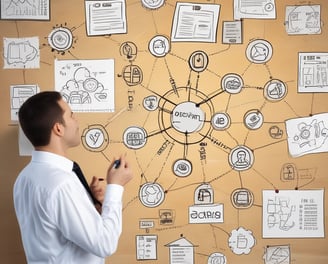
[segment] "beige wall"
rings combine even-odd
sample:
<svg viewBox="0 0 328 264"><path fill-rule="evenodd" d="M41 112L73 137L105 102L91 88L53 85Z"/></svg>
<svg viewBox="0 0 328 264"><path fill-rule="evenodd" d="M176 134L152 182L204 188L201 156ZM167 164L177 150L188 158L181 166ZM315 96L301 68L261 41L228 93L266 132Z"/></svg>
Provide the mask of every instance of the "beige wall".
<svg viewBox="0 0 328 264"><path fill-rule="evenodd" d="M271 124L277 124L284 129L284 122L289 119L327 112L327 93L301 94L297 92L298 52L327 52L328 30L328 1L318 0L314 3L321 5L322 34L315 35L288 36L284 27L285 6L304 3L300 1L277 1L277 20L245 19L243 23L243 44L227 46L221 43L222 21L233 21L232 1L188 1L203 3L220 3L221 9L216 43L172 43L170 53L164 58L155 59L148 51L148 41L156 35L170 36L172 20L176 1L167 0L162 8L152 11L143 8L140 1L127 1L128 33L103 37L86 37L83 0L53 0L51 4L51 20L46 22L34 21L0 21L0 39L7 37L27 37L38 36L40 41L40 69L12 70L3 68L3 60L0 61L0 78L1 82L0 99L0 192L1 199L0 254L2 263L24 263L25 259L12 201L12 189L16 176L30 158L19 157L17 139L18 127L10 121L10 105L9 86L13 84L38 84L41 90L52 90L54 86L54 59L92 59L115 58L116 112L128 107L129 96L133 95L132 108L121 113L118 118L113 118L116 113L96 114L92 113L78 114L82 131L90 125L99 124L105 126L109 134L110 144L102 153L88 152L82 145L70 152L71 157L81 163L89 179L94 175L104 175L110 159L125 151L135 170L135 178L126 188L124 199L124 230L117 253L109 259L107 263L136 263L135 235L147 235L146 231L139 228L139 219L151 219L156 225L148 232L158 236L157 250L159 263L169 263L169 248L165 246L183 236L195 245L195 263L207 263L208 256L215 251L226 255L229 263L263 263L264 249L269 245L289 245L291 250L291 263L300 264L316 263L323 264L328 262L327 239L263 239L261 231L262 222L262 189L293 189L298 186L302 189L327 188L327 153L322 153L293 158L288 154L287 141L277 142L268 137L267 132ZM172 163L183 156L184 148L182 144L175 142L163 133L149 138L145 147L136 151L126 148L122 142L122 135L127 126L143 126L149 135L159 130L157 113L146 112L142 106L143 98L155 92L162 95L171 89L169 78L169 70L178 87L186 86L189 74L188 59L194 50L204 50L209 56L208 69L199 75L199 90L210 97L219 88L222 77L228 73L237 73L242 76L247 89L237 95L229 97L226 93L211 100L217 112L227 108L232 120L232 126L225 132L212 131L212 136L231 148L246 141L248 146L255 151L255 163L251 169L239 173L233 170L221 177L229 168L227 152L207 140L206 165L199 160L199 144L189 145L187 157L193 164L193 174L183 180L172 174ZM225 217L223 224L188 224L188 207L194 204L194 192L198 185L204 181L210 182L215 192L215 202L223 204ZM119 46L126 41L131 41L138 46L138 54L134 63L142 68L144 75L143 85L129 86L119 77L124 66L130 64L119 54ZM257 242L248 255L237 255L232 253L228 245L229 232L240 226L252 231ZM139 187L147 179L150 183L158 177L158 182L167 191L164 202L157 208L148 208L142 205L138 198ZM273 48L273 58L265 65L252 65L245 57L246 46L252 39L264 39L270 42ZM62 25L72 30L74 37L73 48L64 55L52 52L46 38L53 28ZM265 100L261 88L271 77L284 81L288 87L288 95L281 101L274 103ZM280 174L282 166L287 163L292 163L300 169L314 169L316 173L311 182L304 180L298 183L281 181ZM249 189L254 195L254 204L250 209L238 210L231 205L230 196L233 190L242 186ZM258 131L248 131L243 125L243 115L248 109L261 109L266 122ZM161 226L158 222L160 209L172 209L175 213L174 226ZM156 153L167 138L174 144L171 152L167 149L159 157ZM194 88L198 75L191 72L191 84ZM325 212L328 204L325 197Z"/></svg>

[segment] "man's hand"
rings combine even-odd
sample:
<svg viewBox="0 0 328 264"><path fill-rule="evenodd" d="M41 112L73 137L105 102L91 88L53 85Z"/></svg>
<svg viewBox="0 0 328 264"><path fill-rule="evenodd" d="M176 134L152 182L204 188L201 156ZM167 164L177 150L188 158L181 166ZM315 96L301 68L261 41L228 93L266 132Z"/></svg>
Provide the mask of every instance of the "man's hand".
<svg viewBox="0 0 328 264"><path fill-rule="evenodd" d="M110 184L117 184L123 186L127 183L133 178L133 174L131 169L126 159L125 155L121 155L118 159L116 159L113 161L108 169L107 174L107 183ZM115 161L119 159L119 166L115 166Z"/></svg>

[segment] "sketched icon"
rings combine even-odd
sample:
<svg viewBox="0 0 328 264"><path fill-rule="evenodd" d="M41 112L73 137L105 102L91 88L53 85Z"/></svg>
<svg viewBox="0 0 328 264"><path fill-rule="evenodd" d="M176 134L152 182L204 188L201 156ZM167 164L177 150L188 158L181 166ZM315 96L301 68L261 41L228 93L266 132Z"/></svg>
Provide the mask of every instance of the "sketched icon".
<svg viewBox="0 0 328 264"><path fill-rule="evenodd" d="M123 140L125 145L129 148L133 149L137 149L141 148L145 145L147 140L146 139L147 135L145 130L143 129L144 128L131 126L132 127L127 128L124 133L123 136Z"/></svg>
<svg viewBox="0 0 328 264"><path fill-rule="evenodd" d="M249 61L253 62L254 63L263 63L267 62L271 59L272 55L272 48L271 44L268 41L260 39L259 40L255 40L249 43L246 50L246 55Z"/></svg>
<svg viewBox="0 0 328 264"><path fill-rule="evenodd" d="M164 198L164 191L162 187L157 183L147 183L143 185L142 185L139 192L139 198L142 204L147 207L156 207L160 205L163 202Z"/></svg>
<svg viewBox="0 0 328 264"><path fill-rule="evenodd" d="M109 142L109 138L106 130L103 126L99 125L92 125L84 129L81 139L82 142L84 147L90 151L96 152L100 152L102 151L108 146Z"/></svg>
<svg viewBox="0 0 328 264"><path fill-rule="evenodd" d="M71 31L68 28L64 27L58 27L54 29L53 29L49 35L48 36L48 42L52 49L58 51L65 51L72 47L73 39L73 35Z"/></svg>
<svg viewBox="0 0 328 264"><path fill-rule="evenodd" d="M190 161L185 159L180 159L176 161L173 166L173 171L176 176L181 177L186 177L190 175L192 171L192 165Z"/></svg>

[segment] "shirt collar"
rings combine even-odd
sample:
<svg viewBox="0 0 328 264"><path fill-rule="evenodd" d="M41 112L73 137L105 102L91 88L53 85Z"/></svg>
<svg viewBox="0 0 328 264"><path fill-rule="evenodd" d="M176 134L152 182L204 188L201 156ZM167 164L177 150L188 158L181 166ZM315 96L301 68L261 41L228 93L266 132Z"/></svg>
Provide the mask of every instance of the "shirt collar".
<svg viewBox="0 0 328 264"><path fill-rule="evenodd" d="M43 151L39 151L33 150L32 153L32 161L34 162L51 163L52 166L57 166L66 171L72 171L73 165L73 161L63 156L50 152Z"/></svg>

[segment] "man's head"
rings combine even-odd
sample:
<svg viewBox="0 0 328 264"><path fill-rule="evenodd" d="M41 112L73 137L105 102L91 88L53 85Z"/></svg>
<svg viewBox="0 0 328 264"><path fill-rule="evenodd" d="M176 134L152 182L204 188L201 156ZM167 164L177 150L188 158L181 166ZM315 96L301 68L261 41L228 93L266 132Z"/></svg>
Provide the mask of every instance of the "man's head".
<svg viewBox="0 0 328 264"><path fill-rule="evenodd" d="M62 98L61 93L54 91L43 91L27 99L19 109L19 121L23 131L34 147L40 147L47 146L50 142L52 135L60 136L64 145L70 147L79 144L78 133L78 125L76 119L74 118L69 106Z"/></svg>

